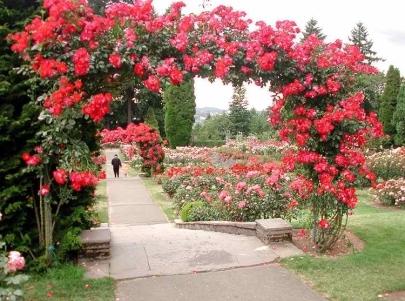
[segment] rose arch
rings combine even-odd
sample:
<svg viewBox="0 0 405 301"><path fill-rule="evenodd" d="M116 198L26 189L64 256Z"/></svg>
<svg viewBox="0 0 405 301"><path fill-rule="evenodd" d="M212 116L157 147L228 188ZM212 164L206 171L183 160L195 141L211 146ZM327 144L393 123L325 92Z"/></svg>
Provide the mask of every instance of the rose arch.
<svg viewBox="0 0 405 301"><path fill-rule="evenodd" d="M377 71L363 62L364 57L354 45L344 45L339 39L329 44L311 35L302 41L299 36L299 29L293 21L278 21L273 27L261 21L254 24L242 13L224 5L199 14L182 14L181 10L184 4L180 2L172 4L163 15L156 14L151 1L135 0L133 4L121 3L110 4L103 16L95 14L85 0L44 0L44 16L33 19L23 31L10 36L12 50L19 53L28 64L22 69L38 74L50 91L38 99L43 105L42 119L46 121L41 154L33 153L25 154L25 161L42 175L44 192L43 201L45 205L60 197L57 192L62 186L74 193L94 183L97 176L91 163L89 148L79 137L83 127L92 127L108 113L117 86L128 84L158 93L167 85L177 85L196 76L213 80L217 78L234 85L253 82L275 93L274 101L269 113L269 122L279 129L280 138L296 144L298 150L284 155L283 164L286 171L296 170L302 185L310 191L299 200L313 212L313 237L322 250L333 244L343 229L345 218L357 204L354 183L359 176L374 181L373 174L367 169L361 149L370 135L381 135L381 127L374 113L368 113L363 109L364 94L353 89L356 75L360 73L372 73ZM49 236L44 246L53 242Z"/></svg>

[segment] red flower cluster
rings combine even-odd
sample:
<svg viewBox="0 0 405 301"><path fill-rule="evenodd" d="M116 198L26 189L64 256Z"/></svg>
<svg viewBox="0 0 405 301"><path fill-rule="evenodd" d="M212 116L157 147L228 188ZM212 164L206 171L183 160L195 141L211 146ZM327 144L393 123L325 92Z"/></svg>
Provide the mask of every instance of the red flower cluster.
<svg viewBox="0 0 405 301"><path fill-rule="evenodd" d="M109 59L108 59L110 63L114 68L118 69L120 68L122 64L121 57L118 53L112 53L114 54L110 54Z"/></svg>
<svg viewBox="0 0 405 301"><path fill-rule="evenodd" d="M74 191L80 191L84 188L89 187L93 187L97 184L98 180L98 178L93 174L89 171L77 172L79 171L74 171L70 173L70 178L71 186Z"/></svg>
<svg viewBox="0 0 405 301"><path fill-rule="evenodd" d="M97 122L102 120L105 115L110 111L110 105L112 101L112 94L108 93L102 93L95 95L92 97L90 102L85 105L82 109L83 113L89 116L93 120Z"/></svg>
<svg viewBox="0 0 405 301"><path fill-rule="evenodd" d="M68 172L66 170L62 169L58 169L54 171L53 170L53 175L55 182L59 184L60 185L64 185L66 183L68 175Z"/></svg>
<svg viewBox="0 0 405 301"><path fill-rule="evenodd" d="M145 87L151 91L154 92L159 92L160 90L160 81L158 77L154 75L150 75L144 82Z"/></svg>
<svg viewBox="0 0 405 301"><path fill-rule="evenodd" d="M35 166L39 165L42 161L41 157L37 154L31 155L31 154L27 152L23 152L21 156L22 160L29 166Z"/></svg>
<svg viewBox="0 0 405 301"><path fill-rule="evenodd" d="M74 69L76 77L77 76L83 76L87 74L90 68L90 56L87 50L87 49L82 47L82 48L77 49L74 54L72 60L74 64Z"/></svg>
<svg viewBox="0 0 405 301"><path fill-rule="evenodd" d="M66 64L57 60L51 59L45 59L42 55L38 54L34 59L32 65L33 70L39 73L39 75L43 78L53 77L53 76L66 73L68 70L68 68Z"/></svg>
<svg viewBox="0 0 405 301"><path fill-rule="evenodd" d="M49 110L53 116L59 116L65 108L74 106L75 104L79 103L82 99L83 92L81 90L82 86L82 82L79 80L77 80L73 83L69 82L69 81L66 77L62 77L59 82L59 89L55 91L44 100L43 106Z"/></svg>

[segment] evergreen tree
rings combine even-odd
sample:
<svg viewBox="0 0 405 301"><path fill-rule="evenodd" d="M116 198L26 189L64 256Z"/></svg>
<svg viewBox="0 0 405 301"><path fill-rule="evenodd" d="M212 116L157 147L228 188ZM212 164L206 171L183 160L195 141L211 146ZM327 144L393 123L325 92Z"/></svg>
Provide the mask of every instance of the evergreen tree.
<svg viewBox="0 0 405 301"><path fill-rule="evenodd" d="M352 29L351 34L350 38L349 36L349 41L353 44L359 47L362 54L364 55L365 59L368 64L372 64L374 62L382 61L383 59L377 56L377 53L372 49L373 47L373 42L370 38L369 40L368 32L366 28L363 23L360 22L356 24L356 26Z"/></svg>
<svg viewBox="0 0 405 301"><path fill-rule="evenodd" d="M327 36L322 33L322 29L318 26L318 21L313 18L312 18L306 23L305 28L305 29L303 32L303 39L305 39L310 35L314 35L321 40L324 40L326 37Z"/></svg>
<svg viewBox="0 0 405 301"><path fill-rule="evenodd" d="M16 248L23 252L32 247L31 243L36 241L37 236L33 209L31 201L38 190L36 181L32 181L36 176L32 173L23 172L24 164L21 159L21 152L32 150L38 143L35 135L39 128L38 119L39 107L31 101L30 93L37 82L13 71L23 62L11 52L6 38L8 34L21 30L28 18L32 17L38 6L37 1L21 0L0 1L0 19L2 24L0 28L0 156L0 211L3 215L0 225L0 232L10 248Z"/></svg>
<svg viewBox="0 0 405 301"><path fill-rule="evenodd" d="M230 109L229 118L231 125L231 133L233 136L241 133L244 135L248 135L249 131L250 117L250 113L247 108L248 104L245 95L247 90L242 86L236 86L232 97L232 101L229 108Z"/></svg>
<svg viewBox="0 0 405 301"><path fill-rule="evenodd" d="M386 134L393 135L395 134L395 128L392 123L393 116L396 105L397 97L399 92L400 84L400 73L398 69L391 65L388 70L386 77L386 83L379 108L379 117L384 127L384 131Z"/></svg>
<svg viewBox="0 0 405 301"><path fill-rule="evenodd" d="M154 128L158 131L159 131L159 127L158 122L156 117L155 112L153 107L149 107L146 114L144 118L144 123L148 124L150 127Z"/></svg>
<svg viewBox="0 0 405 301"><path fill-rule="evenodd" d="M393 117L393 121L392 121L394 128L395 126L396 132L394 138L394 140L395 144L400 146L405 145L405 85L401 85L399 93L397 99L396 108Z"/></svg>
<svg viewBox="0 0 405 301"><path fill-rule="evenodd" d="M163 97L165 108L165 132L171 146L171 147L184 146L190 142L192 127L194 123L194 116L196 112L194 89L194 80L189 80L178 86L169 86L165 89Z"/></svg>

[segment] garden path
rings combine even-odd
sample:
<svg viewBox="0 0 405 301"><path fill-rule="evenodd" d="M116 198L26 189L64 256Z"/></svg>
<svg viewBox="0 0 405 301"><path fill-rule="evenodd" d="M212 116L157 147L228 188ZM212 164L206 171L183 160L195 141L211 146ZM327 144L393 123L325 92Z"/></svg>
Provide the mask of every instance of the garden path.
<svg viewBox="0 0 405 301"><path fill-rule="evenodd" d="M109 202L109 217L111 233L111 257L108 275L119 281L117 285L117 297L120 301L129 300L243 300L234 296L243 287L256 295L261 291L267 296L279 287L277 294L286 296L276 300L323 300L285 269L271 263L283 257L299 254L298 250L290 244L280 244L269 247L264 245L255 237L175 228L173 224L168 222L158 206L154 204L140 177L128 177L114 179L110 163L112 158L118 150L106 150L107 164L107 191ZM253 287L248 288L245 279L250 273L253 278ZM244 273L233 269L253 266L257 268L246 268ZM216 287L214 297L211 292L212 287ZM234 283L230 286L229 279L234 279ZM267 283L267 277L274 279ZM150 276L166 276L156 278ZM293 286L292 291L287 285ZM200 274L196 272L210 272ZM278 281L279 285L273 286ZM228 294L229 298L223 298ZM265 300L259 298L253 300Z"/></svg>

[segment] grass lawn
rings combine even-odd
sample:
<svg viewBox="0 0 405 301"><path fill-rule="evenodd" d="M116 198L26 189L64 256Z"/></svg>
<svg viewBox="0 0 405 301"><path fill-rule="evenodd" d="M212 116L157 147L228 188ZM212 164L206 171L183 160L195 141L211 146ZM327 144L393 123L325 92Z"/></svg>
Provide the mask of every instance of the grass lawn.
<svg viewBox="0 0 405 301"><path fill-rule="evenodd" d="M151 196L153 201L158 204L169 220L169 221L173 221L176 217L176 215L173 208L173 204L169 197L165 194L161 185L157 184L153 178L142 177L142 179Z"/></svg>
<svg viewBox="0 0 405 301"><path fill-rule="evenodd" d="M29 281L24 285L25 300L30 301L56 300L61 301L114 301L114 283L112 279L106 278L96 280L84 279L84 270L80 267L69 265L65 265L60 267L51 269L44 275L35 275L31 276Z"/></svg>
<svg viewBox="0 0 405 301"><path fill-rule="evenodd" d="M284 260L283 264L290 269L295 271L311 283L318 290L333 300L382 300L377 296L385 292L405 290L405 211L387 208L376 208L370 205L370 195L365 191L359 191L360 203L356 210L354 215L349 218L349 224L348 228L361 238L365 243L364 251L334 259L322 257L316 258L309 256L298 257Z"/></svg>
<svg viewBox="0 0 405 301"><path fill-rule="evenodd" d="M97 198L96 205L96 211L98 215L99 219L101 223L107 223L108 221L108 200L107 196L106 185L107 185L106 180L102 180L97 184L96 191L96 200Z"/></svg>

